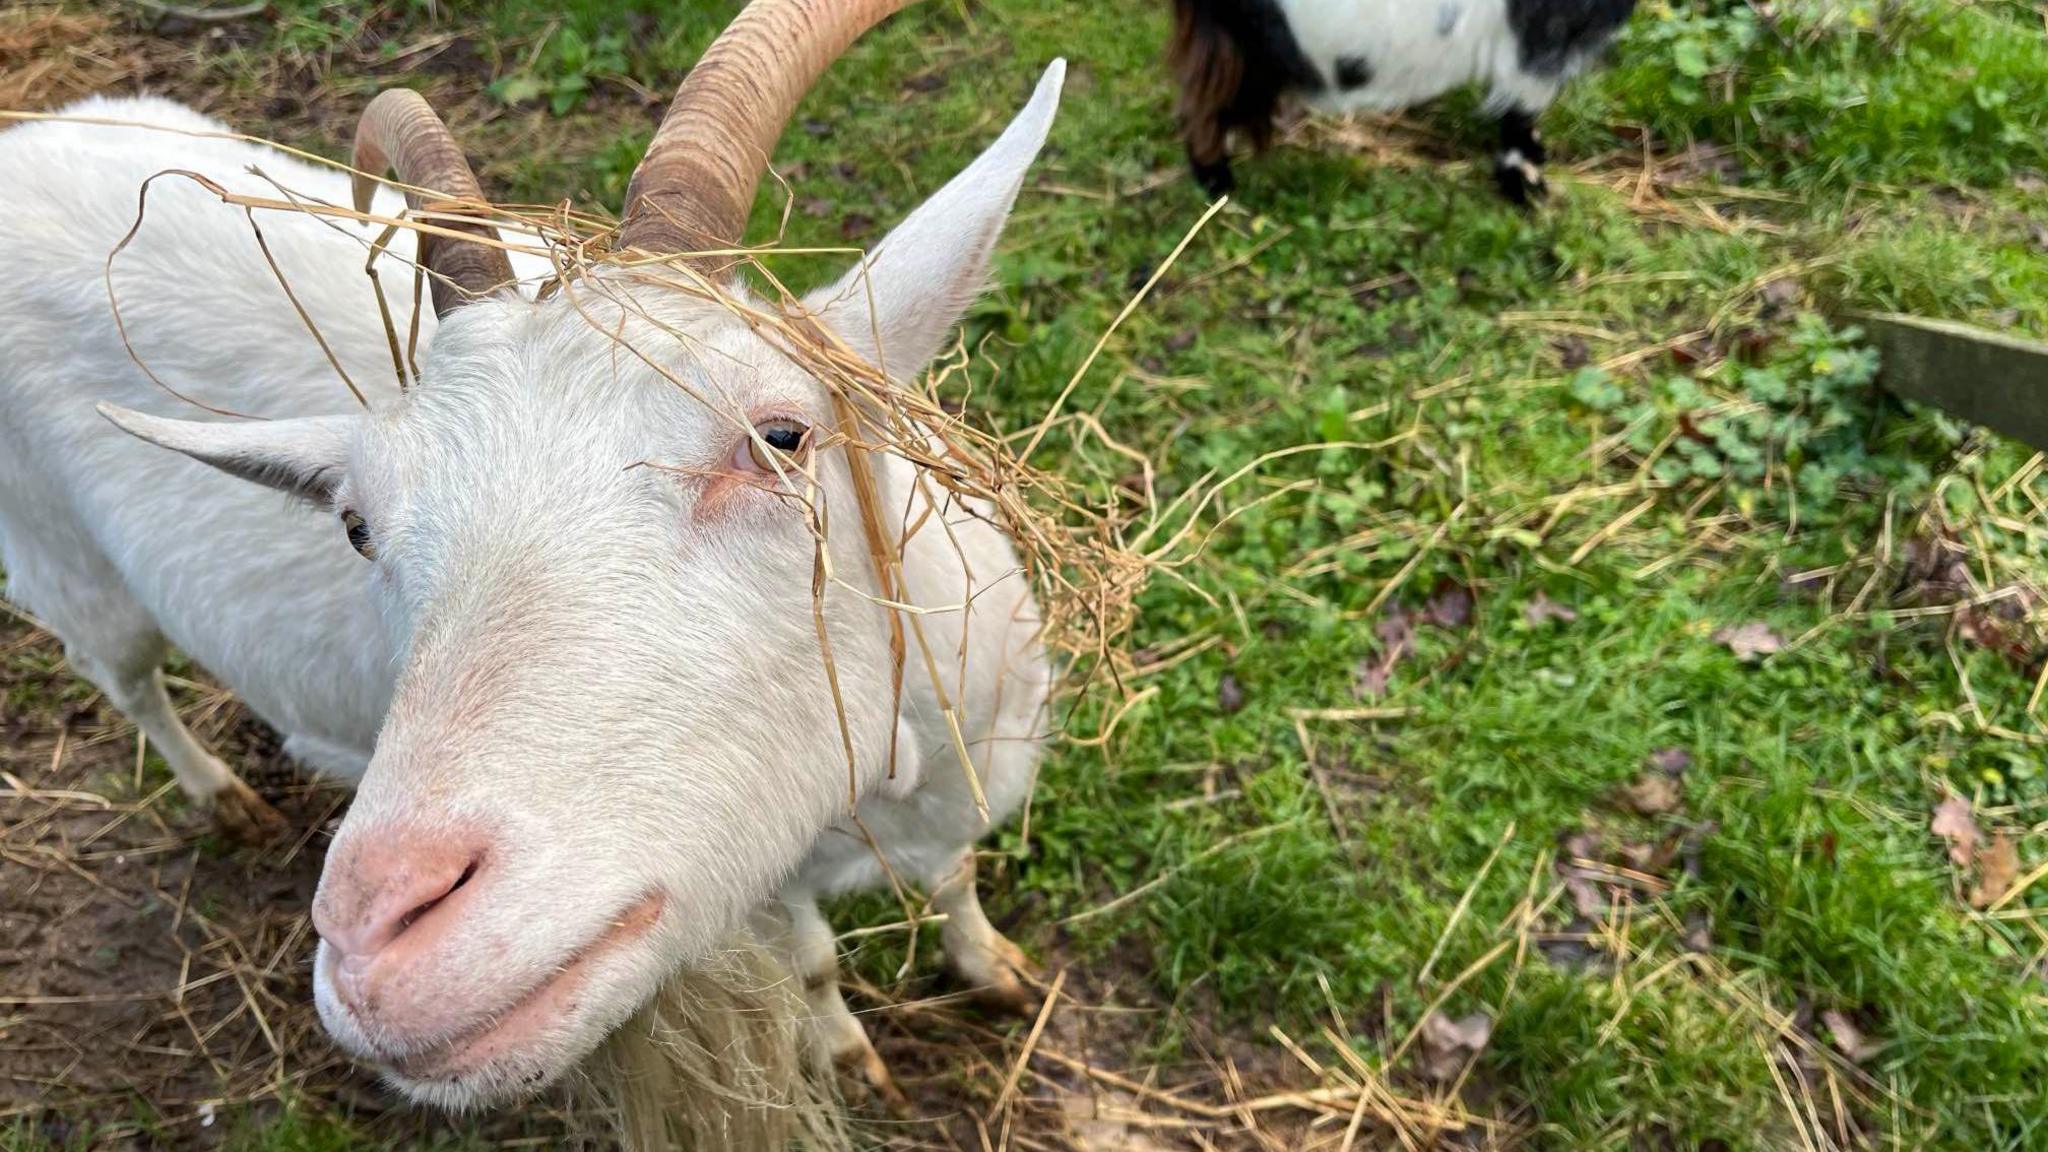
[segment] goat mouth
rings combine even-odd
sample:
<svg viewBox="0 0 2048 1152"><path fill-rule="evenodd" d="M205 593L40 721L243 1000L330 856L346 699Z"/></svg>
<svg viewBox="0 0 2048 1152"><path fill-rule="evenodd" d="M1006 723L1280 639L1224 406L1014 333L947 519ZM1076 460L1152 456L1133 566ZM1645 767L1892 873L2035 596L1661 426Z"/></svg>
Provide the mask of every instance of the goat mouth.
<svg viewBox="0 0 2048 1152"><path fill-rule="evenodd" d="M518 1052L553 1022L574 1013L590 967L601 957L612 954L646 934L658 921L666 904L662 892L650 892L616 917L609 928L571 955L558 969L525 992L509 1006L450 1039L415 1053L379 1059L381 1064L401 1078L414 1082L457 1081L496 1059Z"/></svg>

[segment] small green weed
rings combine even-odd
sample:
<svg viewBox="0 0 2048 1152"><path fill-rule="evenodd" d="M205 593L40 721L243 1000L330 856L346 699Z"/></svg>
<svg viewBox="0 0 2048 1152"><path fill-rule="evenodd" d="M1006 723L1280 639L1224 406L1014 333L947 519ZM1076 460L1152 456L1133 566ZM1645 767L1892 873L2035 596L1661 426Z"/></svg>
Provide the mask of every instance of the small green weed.
<svg viewBox="0 0 2048 1152"><path fill-rule="evenodd" d="M596 81L626 73L625 36L620 32L605 32L590 40L573 27L562 27L554 31L521 69L492 81L488 89L491 95L505 104L516 105L544 98L552 113L560 117L573 111L589 93Z"/></svg>

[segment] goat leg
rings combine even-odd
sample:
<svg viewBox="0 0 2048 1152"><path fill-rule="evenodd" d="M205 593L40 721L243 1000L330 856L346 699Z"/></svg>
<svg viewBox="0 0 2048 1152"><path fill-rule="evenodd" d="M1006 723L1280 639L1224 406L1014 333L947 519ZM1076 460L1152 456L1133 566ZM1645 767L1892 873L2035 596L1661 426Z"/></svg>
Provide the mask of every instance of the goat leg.
<svg viewBox="0 0 2048 1152"><path fill-rule="evenodd" d="M1021 949L994 927L979 904L975 881L975 856L970 847L953 870L932 887L933 908L947 916L940 935L948 965L979 1002L996 1011L1027 1016L1037 1008L1038 998L1026 979L1032 975L1032 965Z"/></svg>
<svg viewBox="0 0 2048 1152"><path fill-rule="evenodd" d="M1219 149L1212 159L1206 159L1191 145L1188 150L1189 168L1195 180L1212 201L1235 192L1235 178L1227 152Z"/></svg>
<svg viewBox="0 0 2048 1152"><path fill-rule="evenodd" d="M1548 191L1541 167L1548 157L1536 124L1537 113L1517 107L1506 111L1499 118L1500 146L1495 165L1495 180L1502 194L1512 203L1526 207L1544 198Z"/></svg>

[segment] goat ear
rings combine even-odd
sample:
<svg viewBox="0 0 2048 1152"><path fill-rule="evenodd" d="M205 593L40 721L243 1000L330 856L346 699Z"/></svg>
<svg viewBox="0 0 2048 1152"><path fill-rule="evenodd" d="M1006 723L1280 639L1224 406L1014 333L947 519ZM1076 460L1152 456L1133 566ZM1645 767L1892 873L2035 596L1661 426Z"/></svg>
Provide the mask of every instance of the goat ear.
<svg viewBox="0 0 2048 1152"><path fill-rule="evenodd" d="M201 422L155 417L103 402L96 406L100 414L119 428L143 440L199 460L229 474L308 499L323 502L329 499L342 479L358 417L341 415L240 423Z"/></svg>
<svg viewBox="0 0 2048 1152"><path fill-rule="evenodd" d="M1043 144L1055 113L1065 70L1063 58L1046 68L1029 102L991 146L887 236L866 260L850 269L836 284L809 296L805 304L853 348L865 354L889 376L900 381L921 370L937 353L948 334L983 288L993 250L1028 168Z"/></svg>

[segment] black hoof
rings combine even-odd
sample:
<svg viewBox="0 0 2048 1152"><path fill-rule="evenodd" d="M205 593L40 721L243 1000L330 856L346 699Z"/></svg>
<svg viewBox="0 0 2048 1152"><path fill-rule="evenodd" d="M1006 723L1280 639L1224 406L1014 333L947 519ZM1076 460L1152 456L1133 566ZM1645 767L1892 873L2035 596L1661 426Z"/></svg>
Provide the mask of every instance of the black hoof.
<svg viewBox="0 0 2048 1152"><path fill-rule="evenodd" d="M1191 162L1190 167L1195 180L1208 196L1214 200L1233 193L1236 187L1233 171L1228 159L1211 163Z"/></svg>
<svg viewBox="0 0 2048 1152"><path fill-rule="evenodd" d="M1546 198L1548 190L1540 165L1516 153L1510 152L1500 157L1495 168L1495 179L1502 195L1510 202L1518 206L1530 207Z"/></svg>

